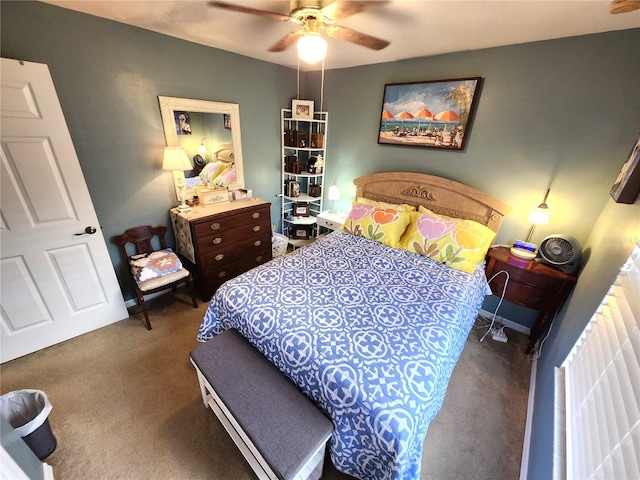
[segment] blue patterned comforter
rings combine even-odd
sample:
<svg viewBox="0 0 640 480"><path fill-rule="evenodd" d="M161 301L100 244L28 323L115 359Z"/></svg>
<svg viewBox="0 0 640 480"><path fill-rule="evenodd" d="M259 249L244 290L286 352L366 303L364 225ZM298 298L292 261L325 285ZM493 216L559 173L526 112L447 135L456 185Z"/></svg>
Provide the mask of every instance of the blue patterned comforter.
<svg viewBox="0 0 640 480"><path fill-rule="evenodd" d="M221 286L213 297L199 331L198 340L205 341L228 328L236 328L306 393L333 421L335 430L330 443L331 460L339 470L362 479L419 479L422 451L428 426L441 408L449 380L483 300L486 285L483 267L472 274L461 272L413 253L390 248L371 240L337 231L306 247L255 268Z"/></svg>

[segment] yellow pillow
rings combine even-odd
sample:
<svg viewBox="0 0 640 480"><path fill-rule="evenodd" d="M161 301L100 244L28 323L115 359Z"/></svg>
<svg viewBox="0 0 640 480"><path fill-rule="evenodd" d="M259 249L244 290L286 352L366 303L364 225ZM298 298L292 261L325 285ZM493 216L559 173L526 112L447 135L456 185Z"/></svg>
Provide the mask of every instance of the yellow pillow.
<svg viewBox="0 0 640 480"><path fill-rule="evenodd" d="M343 231L377 241L393 248L398 247L400 239L410 221L410 213L406 212L401 212L394 209L384 209L355 202L343 226Z"/></svg>
<svg viewBox="0 0 640 480"><path fill-rule="evenodd" d="M484 261L487 251L496 235L494 231L483 225L474 221L454 218L436 214L421 206L421 211L411 213L411 221L399 245L402 249L420 254L459 270L471 273L475 270L478 264Z"/></svg>
<svg viewBox="0 0 640 480"><path fill-rule="evenodd" d="M411 212L416 211L416 207L411 205L405 204L395 204L368 199L360 197L356 199L356 203L362 203L360 204L371 205L383 209L392 209L396 210L400 212Z"/></svg>

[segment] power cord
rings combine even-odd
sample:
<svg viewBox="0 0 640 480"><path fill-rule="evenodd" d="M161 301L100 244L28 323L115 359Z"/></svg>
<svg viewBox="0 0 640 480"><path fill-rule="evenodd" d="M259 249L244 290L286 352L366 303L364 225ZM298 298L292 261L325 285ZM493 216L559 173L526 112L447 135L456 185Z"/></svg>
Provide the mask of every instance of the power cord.
<svg viewBox="0 0 640 480"><path fill-rule="evenodd" d="M547 331L545 336L544 337L539 343L537 346L536 350L532 353L532 358L536 359L536 360L540 358L543 346L550 334L555 321L558 314L558 310L557 309Z"/></svg>
<svg viewBox="0 0 640 480"><path fill-rule="evenodd" d="M506 278L504 284L501 296L493 314L491 321L488 327L487 332L481 337L480 342L482 342L485 338L492 330L496 320L497 313L503 301L506 291L507 286L509 281L509 274L506 270L502 270L496 273L487 281L487 285L497 276L501 274L505 274ZM500 329L498 330L498 334L503 337L504 333L504 326L501 325Z"/></svg>

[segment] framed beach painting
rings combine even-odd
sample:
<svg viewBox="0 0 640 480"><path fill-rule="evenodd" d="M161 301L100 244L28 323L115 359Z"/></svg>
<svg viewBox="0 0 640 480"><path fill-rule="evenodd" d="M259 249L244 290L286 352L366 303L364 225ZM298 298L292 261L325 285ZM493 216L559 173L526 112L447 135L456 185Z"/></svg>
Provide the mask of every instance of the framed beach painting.
<svg viewBox="0 0 640 480"><path fill-rule="evenodd" d="M386 84L384 89L378 137L378 144L394 145L457 150L463 150L469 137L469 131L476 107L482 77L472 77L459 79Z"/></svg>

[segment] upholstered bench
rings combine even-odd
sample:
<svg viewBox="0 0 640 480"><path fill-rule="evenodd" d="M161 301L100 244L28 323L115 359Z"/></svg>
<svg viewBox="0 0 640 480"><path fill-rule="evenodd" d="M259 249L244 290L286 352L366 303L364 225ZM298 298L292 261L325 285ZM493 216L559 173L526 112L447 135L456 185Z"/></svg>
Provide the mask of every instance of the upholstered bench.
<svg viewBox="0 0 640 480"><path fill-rule="evenodd" d="M260 479L284 479L288 480L319 479L322 473L326 443L332 432L332 423L305 395L266 358L235 330L227 330L192 351L190 357L196 370L204 403L212 409Z"/></svg>

